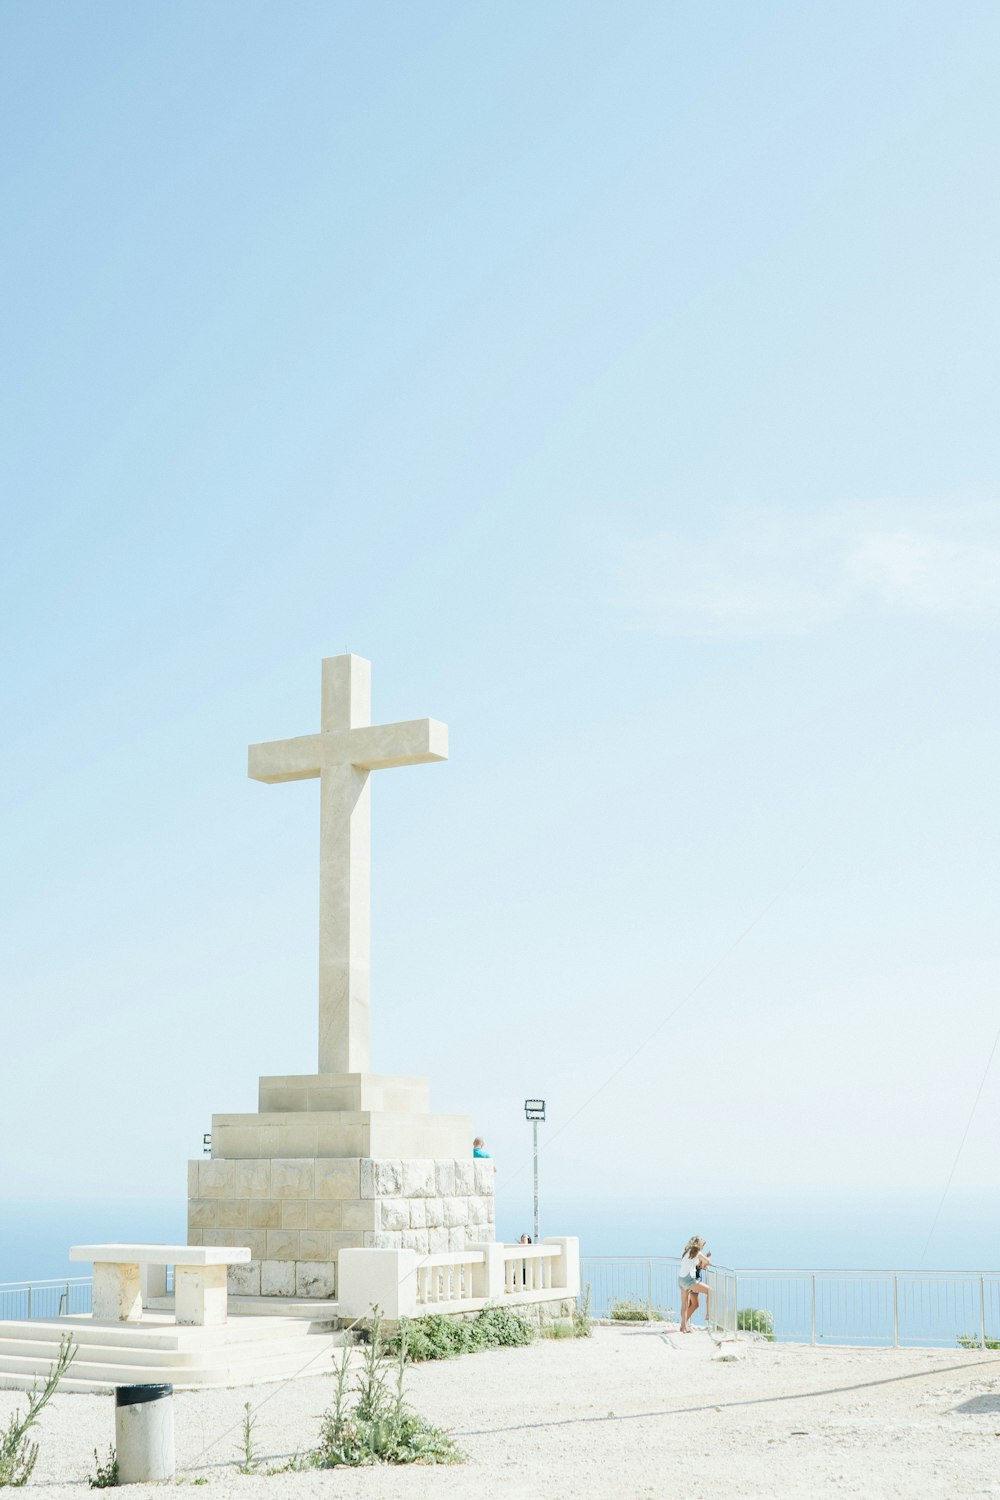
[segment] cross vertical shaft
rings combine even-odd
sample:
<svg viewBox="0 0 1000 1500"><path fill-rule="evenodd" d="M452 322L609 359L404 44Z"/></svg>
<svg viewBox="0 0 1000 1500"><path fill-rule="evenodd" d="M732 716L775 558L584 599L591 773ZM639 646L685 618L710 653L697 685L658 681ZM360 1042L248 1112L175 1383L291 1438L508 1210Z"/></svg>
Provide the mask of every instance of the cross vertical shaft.
<svg viewBox="0 0 1000 1500"><path fill-rule="evenodd" d="M348 763L320 770L320 864L318 1064L320 1073L370 1072L370 947L371 795L369 771ZM323 661L321 731L325 733L365 727L371 724L370 662L350 654Z"/></svg>
<svg viewBox="0 0 1000 1500"><path fill-rule="evenodd" d="M319 1045L319 1072L330 1074L370 1072L370 921L371 843L370 775L371 771L447 760L447 729L442 723L427 719L377 725L371 723L370 662L349 654L323 660L321 733L253 745L249 748L248 771L250 778L268 783L320 778Z"/></svg>

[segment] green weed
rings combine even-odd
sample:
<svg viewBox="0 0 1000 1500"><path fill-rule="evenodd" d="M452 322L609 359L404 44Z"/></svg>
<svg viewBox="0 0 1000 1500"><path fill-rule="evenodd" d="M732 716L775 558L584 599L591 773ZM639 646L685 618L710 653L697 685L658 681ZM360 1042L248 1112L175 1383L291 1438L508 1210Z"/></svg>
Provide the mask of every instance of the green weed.
<svg viewBox="0 0 1000 1500"><path fill-rule="evenodd" d="M591 1285L588 1281L574 1311L573 1318L573 1332L575 1337L590 1337L592 1333L591 1294Z"/></svg>
<svg viewBox="0 0 1000 1500"><path fill-rule="evenodd" d="M61 1342L57 1357L40 1391L36 1379L29 1394L27 1409L23 1416L18 1410L11 1414L6 1428L0 1435L0 1486L20 1487L26 1485L38 1459L38 1445L30 1441L27 1435L56 1391L60 1382L76 1356L77 1348L67 1335Z"/></svg>
<svg viewBox="0 0 1000 1500"><path fill-rule="evenodd" d="M406 1464L410 1463L441 1464L461 1462L464 1457L449 1434L425 1421L408 1407L405 1400L405 1372L408 1360L406 1333L396 1337L394 1380L390 1375L391 1366L379 1308L374 1308L352 1403L349 1385L349 1350L345 1345L337 1369L333 1404L324 1417L315 1462L319 1467L366 1466L378 1463Z"/></svg>
<svg viewBox="0 0 1000 1500"><path fill-rule="evenodd" d="M253 1474L257 1472L260 1460L254 1449L254 1434L255 1420L251 1403L247 1402L244 1406L244 1412L241 1435L242 1443L242 1460L237 1467L237 1472L244 1474Z"/></svg>

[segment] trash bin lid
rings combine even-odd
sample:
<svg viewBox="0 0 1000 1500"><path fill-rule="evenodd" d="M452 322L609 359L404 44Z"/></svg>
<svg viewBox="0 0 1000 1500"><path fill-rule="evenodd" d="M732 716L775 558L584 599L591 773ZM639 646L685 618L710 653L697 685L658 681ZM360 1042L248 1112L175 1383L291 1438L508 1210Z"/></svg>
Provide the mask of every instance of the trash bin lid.
<svg viewBox="0 0 1000 1500"><path fill-rule="evenodd" d="M173 1384L136 1384L116 1387L115 1394L116 1406L119 1407L155 1401L173 1395Z"/></svg>

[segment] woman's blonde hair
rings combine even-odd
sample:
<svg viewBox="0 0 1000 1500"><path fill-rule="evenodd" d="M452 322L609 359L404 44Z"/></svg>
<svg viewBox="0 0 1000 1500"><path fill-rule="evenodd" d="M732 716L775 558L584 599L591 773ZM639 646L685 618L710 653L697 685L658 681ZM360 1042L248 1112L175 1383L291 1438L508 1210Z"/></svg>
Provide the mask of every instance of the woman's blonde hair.
<svg viewBox="0 0 1000 1500"><path fill-rule="evenodd" d="M682 1254L682 1259L689 1259L699 1254L704 1247L705 1241L702 1237L694 1236L687 1243Z"/></svg>

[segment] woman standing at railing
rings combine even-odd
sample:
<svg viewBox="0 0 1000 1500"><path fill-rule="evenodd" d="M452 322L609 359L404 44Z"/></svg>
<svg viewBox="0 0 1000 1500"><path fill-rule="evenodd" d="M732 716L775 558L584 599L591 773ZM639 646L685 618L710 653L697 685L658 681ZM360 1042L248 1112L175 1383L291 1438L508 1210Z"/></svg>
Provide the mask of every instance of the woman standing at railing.
<svg viewBox="0 0 1000 1500"><path fill-rule="evenodd" d="M706 1298L706 1321L709 1290L707 1285L700 1277L702 1271L709 1267L711 1255L704 1249L705 1239L695 1236L690 1239L685 1247L680 1261L678 1282L681 1295L680 1320L680 1333L691 1332L690 1321L697 1311L701 1294Z"/></svg>

